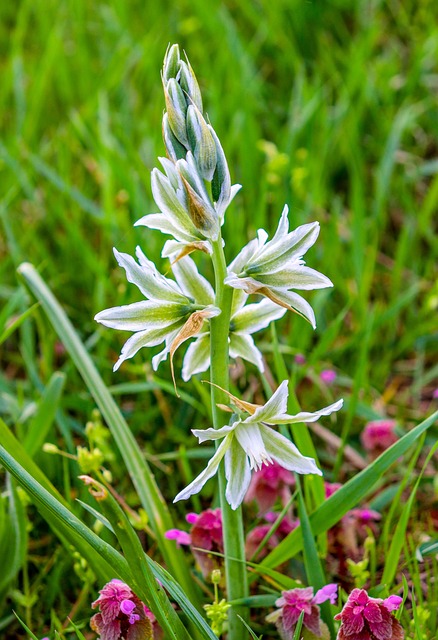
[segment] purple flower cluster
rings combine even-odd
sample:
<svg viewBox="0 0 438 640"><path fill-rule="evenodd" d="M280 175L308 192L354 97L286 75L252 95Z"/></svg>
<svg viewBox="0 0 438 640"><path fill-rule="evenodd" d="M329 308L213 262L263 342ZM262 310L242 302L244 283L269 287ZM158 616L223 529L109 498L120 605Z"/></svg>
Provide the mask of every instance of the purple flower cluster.
<svg viewBox="0 0 438 640"><path fill-rule="evenodd" d="M341 613L335 616L335 620L341 620L341 625L336 640L403 640L404 633L399 621L390 613L399 608L402 602L402 597L393 595L384 600L370 597L364 589L354 589L350 595Z"/></svg>
<svg viewBox="0 0 438 640"><path fill-rule="evenodd" d="M142 640L154 638L153 632L155 619L153 615L149 610L131 590L127 584L117 579L113 579L101 589L99 598L92 603L92 609L99 607L99 612L92 617L90 622L91 628L99 634L101 640Z"/></svg>

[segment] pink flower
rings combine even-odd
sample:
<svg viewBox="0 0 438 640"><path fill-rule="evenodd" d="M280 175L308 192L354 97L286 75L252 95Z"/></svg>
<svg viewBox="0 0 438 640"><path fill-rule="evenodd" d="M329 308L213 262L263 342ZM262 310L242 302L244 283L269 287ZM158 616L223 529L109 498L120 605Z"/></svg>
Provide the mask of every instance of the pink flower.
<svg viewBox="0 0 438 640"><path fill-rule="evenodd" d="M190 534L182 530L176 529L170 529L165 532L165 538L172 540L176 540L177 543L181 545L191 545L191 538Z"/></svg>
<svg viewBox="0 0 438 640"><path fill-rule="evenodd" d="M100 635L100 640L138 640L142 638L152 637L152 622L146 614L144 605L125 583L117 579L113 579L101 589L99 598L91 604L92 608L99 607L99 612L92 617L90 623L91 628Z"/></svg>
<svg viewBox="0 0 438 640"><path fill-rule="evenodd" d="M315 595L312 587L304 588L298 588L282 592L282 596L275 603L279 609L266 617L266 621L275 623L283 640L292 640L297 621L304 610L303 626L312 634L317 637L321 637L323 633L325 625L320 621L320 609L318 605L328 600L333 604L337 598L337 584L330 584L320 589Z"/></svg>
<svg viewBox="0 0 438 640"><path fill-rule="evenodd" d="M366 423L361 435L361 441L364 448L371 456L376 457L398 440L394 430L397 423L393 420L385 419L383 420L378 420Z"/></svg>
<svg viewBox="0 0 438 640"><path fill-rule="evenodd" d="M306 360L305 356L301 354L296 354L294 360L297 365L301 365L305 364Z"/></svg>
<svg viewBox="0 0 438 640"><path fill-rule="evenodd" d="M403 599L397 596L391 596L385 600L370 598L365 590L355 588L350 595L341 613L335 616L335 620L341 620L341 625L336 640L403 640L404 632L398 621L391 615L391 611L398 609Z"/></svg>
<svg viewBox="0 0 438 640"><path fill-rule="evenodd" d="M334 483L324 482L325 493L325 497L328 498L332 496L338 489L342 487L342 483Z"/></svg>
<svg viewBox="0 0 438 640"><path fill-rule="evenodd" d="M294 485L294 479L293 474L276 463L269 465L263 465L260 470L253 473L249 487L245 497L245 503L254 500L259 504L260 514L264 513L273 507L278 497L279 497L283 505L287 503L290 497L290 492L289 487Z"/></svg>
<svg viewBox="0 0 438 640"><path fill-rule="evenodd" d="M327 385L329 385L333 384L336 379L337 375L335 371L331 369L326 369L321 371L320 376L321 381Z"/></svg>

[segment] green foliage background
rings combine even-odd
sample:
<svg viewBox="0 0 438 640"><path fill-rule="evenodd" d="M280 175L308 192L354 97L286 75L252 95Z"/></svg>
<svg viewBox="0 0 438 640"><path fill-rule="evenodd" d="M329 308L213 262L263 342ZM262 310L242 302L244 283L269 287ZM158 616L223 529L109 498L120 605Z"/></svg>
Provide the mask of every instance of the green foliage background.
<svg viewBox="0 0 438 640"><path fill-rule="evenodd" d="M59 385L50 420L36 422L51 442L62 438L65 448L72 453L95 406L41 310L33 306L27 319L8 329L34 302L15 276L20 262L31 261L55 293L120 402L134 432L154 452L168 451L188 441L189 428L206 422L205 393L196 382L180 386L186 403L173 402L166 364L152 376L149 352L143 351L115 376L110 372L125 336L96 326L92 317L103 308L139 300L136 289L127 285L112 256L112 246L132 254L137 243L166 270L159 256L164 238L157 232L131 226L142 215L155 211L148 174L165 150L161 141L162 91L159 71L168 42L178 42L187 53L203 90L205 107L226 152L234 181L244 186L227 214L227 254L230 260L261 226L272 234L285 201L290 205L293 226L317 219L321 222L321 238L309 256L309 263L330 277L336 288L311 295L319 324L316 332L289 313L278 325L278 337L288 367L296 353L305 353L314 387L302 386L309 403L320 404L320 394L332 395L317 378L322 367L335 367L338 372L337 390L347 397L347 417L338 435L355 438L365 419L390 414L405 426L422 419L433 407L432 393L438 377L436 320L438 289L436 282L438 186L437 111L438 75L438 28L433 0L335 0L328 2L294 0L156 1L21 0L0 5L0 223L0 414L23 440L38 418L37 410L48 387ZM68 494L75 470L37 453L48 474L60 482ZM261 340L269 363L272 359L271 334ZM56 600L56 580L48 592L48 607ZM178 486L173 477L169 492Z"/></svg>

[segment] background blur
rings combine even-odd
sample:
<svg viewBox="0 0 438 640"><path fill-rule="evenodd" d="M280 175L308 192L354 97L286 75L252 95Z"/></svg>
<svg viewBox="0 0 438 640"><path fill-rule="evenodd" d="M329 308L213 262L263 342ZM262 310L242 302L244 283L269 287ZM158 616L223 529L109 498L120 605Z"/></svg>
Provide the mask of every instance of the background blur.
<svg viewBox="0 0 438 640"><path fill-rule="evenodd" d="M98 327L92 318L100 309L139 300L137 288L128 285L112 254L112 246L132 254L137 243L166 272L160 253L165 237L158 232L132 226L137 219L156 210L150 192L150 172L164 152L160 131L164 102L159 74L167 44L177 42L186 51L203 91L205 108L227 154L233 180L244 186L227 213L225 231L229 261L261 226L272 235L285 202L290 206L292 227L317 219L321 224L321 237L308 256L309 264L330 277L336 287L306 296L315 308L318 326L315 332L301 319L288 313L277 325L278 340L298 388L298 398L311 410L343 394L347 409L341 435L355 439L367 418L394 416L404 428L431 413L438 376L437 287L436 281L438 186L438 27L434 0L333 0L329 2L294 0L184 1L126 0L19 0L0 3L0 415L23 438L52 375L61 370L66 376L65 388L43 437L73 453L95 405L46 317L17 278L15 269L23 260L32 262L59 299L128 418L131 427L149 452L171 451L181 443L194 446L188 430L207 423L206 390L196 379L180 387L184 401L175 402L167 362L154 375L149 364L154 350L143 350L114 375L111 370L127 334ZM60 588L60 576L70 560L62 558L57 580L51 577L45 592L44 613L56 602L58 615L67 614L78 585ZM41 452L38 459L50 477L68 494L78 471ZM242 389L255 380L251 366L234 368L234 383ZM272 335L268 330L258 341L272 366ZM330 387L319 377L323 369L332 369L338 375ZM33 519L39 539L44 538L45 524ZM306 355L306 365L294 365L297 353ZM14 327L13 322L32 307L27 318ZM174 360L177 368L181 365L182 348ZM171 477L169 493L178 480Z"/></svg>

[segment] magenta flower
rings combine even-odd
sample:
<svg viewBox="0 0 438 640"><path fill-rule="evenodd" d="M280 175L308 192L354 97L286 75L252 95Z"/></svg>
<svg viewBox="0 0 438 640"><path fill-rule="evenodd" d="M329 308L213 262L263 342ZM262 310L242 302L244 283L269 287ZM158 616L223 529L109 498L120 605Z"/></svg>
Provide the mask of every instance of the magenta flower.
<svg viewBox="0 0 438 640"><path fill-rule="evenodd" d="M139 640L145 638L152 638L153 629L152 623L145 610L145 606L131 590L127 584L117 579L113 579L101 589L99 598L91 604L93 609L99 606L99 612L92 617L90 623L91 628L99 634L101 640Z"/></svg>
<svg viewBox="0 0 438 640"><path fill-rule="evenodd" d="M395 430L396 423L394 420L386 419L367 422L361 435L361 441L365 451L373 457L377 457L398 440Z"/></svg>
<svg viewBox="0 0 438 640"><path fill-rule="evenodd" d="M365 590L355 588L351 593L342 611L335 616L335 620L341 620L341 625L336 640L403 640L404 632L398 620L392 616L391 612L399 608L402 602L402 598L393 595L385 600L370 598Z"/></svg>
<svg viewBox="0 0 438 640"><path fill-rule="evenodd" d="M328 637L328 630L326 626L320 619L320 610L319 605L328 600L334 605L337 598L337 584L330 584L317 591L315 595L312 587L304 588L298 588L287 591L282 591L282 596L274 603L280 608L266 617L267 622L274 622L276 625L281 637L285 640L292 640L298 620L304 610L303 626L313 637L320 638Z"/></svg>
<svg viewBox="0 0 438 640"><path fill-rule="evenodd" d="M321 371L320 376L321 381L327 385L329 385L333 384L336 379L337 375L335 371L331 369L326 369Z"/></svg>
<svg viewBox="0 0 438 640"><path fill-rule="evenodd" d="M190 545L191 550L201 569L203 575L206 579L213 570L221 567L221 559L217 556L208 553L209 551L223 553L224 549L223 544L221 509L211 510L209 509L198 514L190 513L186 515L187 522L192 525L190 533L177 529L168 530L165 534L166 538L175 540L178 544L185 545Z"/></svg>
<svg viewBox="0 0 438 640"><path fill-rule="evenodd" d="M284 506L288 501L291 495L289 487L294 485L294 478L292 473L275 462L270 465L263 465L260 470L253 473L249 487L245 497L245 503L254 500L258 503L260 514L263 514L273 507L278 497Z"/></svg>

